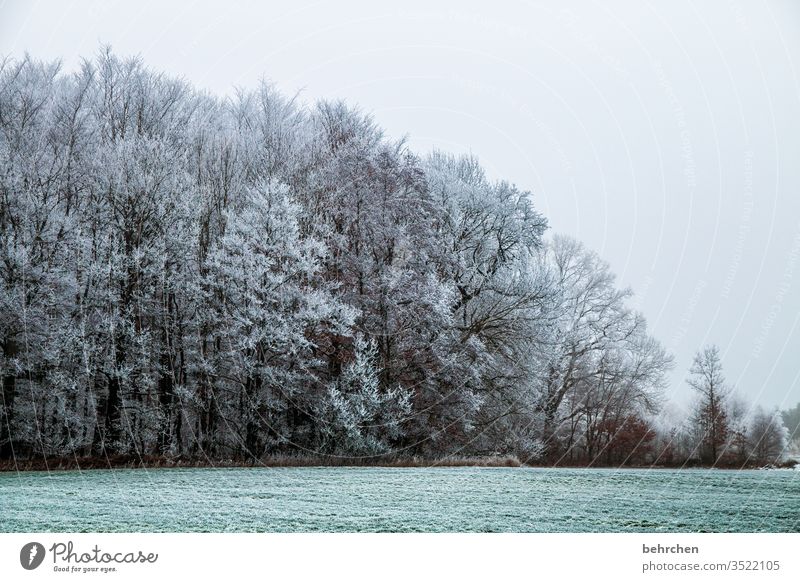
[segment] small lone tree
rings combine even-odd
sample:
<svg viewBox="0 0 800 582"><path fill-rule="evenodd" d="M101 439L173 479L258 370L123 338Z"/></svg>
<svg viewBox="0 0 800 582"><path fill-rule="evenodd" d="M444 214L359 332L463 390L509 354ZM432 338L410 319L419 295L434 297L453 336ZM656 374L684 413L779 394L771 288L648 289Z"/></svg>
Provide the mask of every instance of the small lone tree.
<svg viewBox="0 0 800 582"><path fill-rule="evenodd" d="M722 370L722 366L717 346L713 345L700 350L695 356L687 382L698 394L698 401L692 421L695 429L700 437L699 450L701 459L711 463L716 463L725 446L728 435L728 422L726 401L730 391L726 385Z"/></svg>

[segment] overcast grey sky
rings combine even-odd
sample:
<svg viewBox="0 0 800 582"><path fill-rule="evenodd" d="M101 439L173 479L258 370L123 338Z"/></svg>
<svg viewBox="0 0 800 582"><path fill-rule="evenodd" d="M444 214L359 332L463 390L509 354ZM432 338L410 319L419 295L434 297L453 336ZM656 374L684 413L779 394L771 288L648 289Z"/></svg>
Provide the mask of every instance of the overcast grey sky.
<svg viewBox="0 0 800 582"><path fill-rule="evenodd" d="M670 395L683 402L688 394L684 380L694 351L704 343L718 343L728 379L743 394L766 405L788 407L800 400L800 5L792 0L754 1L441 2L406 0L395 2L128 2L13 1L0 2L0 54L62 60L68 71L108 42L119 55L141 55L150 67L178 75L216 94L230 93L235 86L252 87L264 76L288 94L302 91L302 99L344 98L372 113L390 136L408 135L411 146L422 153L434 147L478 155L493 178L506 178L533 192L536 205L547 214L554 231L575 235L601 254L636 295L635 306L646 314L651 330L677 357Z"/></svg>

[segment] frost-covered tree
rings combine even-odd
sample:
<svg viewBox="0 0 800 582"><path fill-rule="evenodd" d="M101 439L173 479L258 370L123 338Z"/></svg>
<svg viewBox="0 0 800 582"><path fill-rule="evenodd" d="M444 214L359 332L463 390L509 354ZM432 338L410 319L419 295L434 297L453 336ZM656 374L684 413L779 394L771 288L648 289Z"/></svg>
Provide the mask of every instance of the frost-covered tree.
<svg viewBox="0 0 800 582"><path fill-rule="evenodd" d="M782 419L789 432L790 443L800 443L800 402L793 408L782 411Z"/></svg>
<svg viewBox="0 0 800 582"><path fill-rule="evenodd" d="M769 412L757 405L750 421L748 436L748 442L750 449L750 460L762 465L780 462L786 451L789 441L789 431L785 426L780 413L777 409Z"/></svg>
<svg viewBox="0 0 800 582"><path fill-rule="evenodd" d="M442 337L441 347L449 363L446 377L429 393L427 406L444 422L451 440L457 432L473 448L482 453L514 453L529 458L539 452L539 439L534 430L536 380L543 364L541 354L553 289L551 280L539 257L546 220L533 207L531 195L504 182L491 183L474 157L457 158L435 151L424 164L431 201L436 210L433 232L438 245L435 257L438 275L450 288L450 333ZM436 402L445 402L447 407L435 407Z"/></svg>
<svg viewBox="0 0 800 582"><path fill-rule="evenodd" d="M380 371L377 366L378 357L377 342L365 340L360 334L355 337L353 351L353 361L346 365L340 377L330 384L315 408L319 419L320 451L340 455L372 456L389 452L403 434L403 426L411 410L411 392L398 385L387 390L381 388Z"/></svg>
<svg viewBox="0 0 800 582"><path fill-rule="evenodd" d="M643 318L627 306L628 290L619 289L608 265L578 242L560 236L545 242L546 223L531 194L506 182L489 180L476 158L435 153L419 159L404 142L387 138L371 117L339 101L308 106L283 96L267 83L224 100L195 91L187 83L150 70L138 59L121 59L106 48L72 74L29 58L0 65L0 459L85 455L260 459L275 454L321 454L364 457L504 454L555 462L565 455L588 462L642 462L652 456L650 424L669 357L647 331Z"/></svg>
<svg viewBox="0 0 800 582"><path fill-rule="evenodd" d="M327 287L318 277L325 249L319 242L300 239L297 218L299 208L291 201L286 187L270 182L256 185L247 191L242 207L232 209L227 216L225 233L211 253L204 288L208 291L207 308L215 320L213 326L218 355L211 373L219 378L218 388L234 406L224 413L245 456L261 456L270 446L292 442L296 410L308 412L314 404L311 388L318 380L315 373L314 338L330 333L345 334L352 321L352 310L335 300Z"/></svg>
<svg viewBox="0 0 800 582"><path fill-rule="evenodd" d="M556 460L564 454L563 439L559 433L565 422L572 427L567 445L574 445L574 430L582 424L586 434L582 446L591 458L601 453L602 445L597 439L596 423L606 425L634 414L650 414L657 410L665 372L673 365L671 358L657 341L648 335L644 318L626 305L631 291L617 288L610 266L576 240L557 235L544 251L555 282L556 293L552 309L547 313L553 322L550 339L547 343L546 362L538 406L542 413L542 433L550 458ZM570 405L566 410L564 404L568 395Z"/></svg>
<svg viewBox="0 0 800 582"><path fill-rule="evenodd" d="M81 177L76 169L84 126L79 114L85 91L85 78L81 74L68 80L59 75L59 66L37 63L27 57L18 62L5 60L0 67L0 334L3 413L0 417L0 458L10 458L14 452L14 445L44 454L62 451L62 441L71 438L61 430L65 412L77 403L75 391L60 369L60 348L50 340L68 329L68 298L74 288L67 274L67 244L74 231ZM42 423L55 426L53 431L42 431L40 426L28 421L32 414ZM53 382L49 391L43 390L43 384L56 377L64 382ZM31 396L24 401L18 398L23 390Z"/></svg>

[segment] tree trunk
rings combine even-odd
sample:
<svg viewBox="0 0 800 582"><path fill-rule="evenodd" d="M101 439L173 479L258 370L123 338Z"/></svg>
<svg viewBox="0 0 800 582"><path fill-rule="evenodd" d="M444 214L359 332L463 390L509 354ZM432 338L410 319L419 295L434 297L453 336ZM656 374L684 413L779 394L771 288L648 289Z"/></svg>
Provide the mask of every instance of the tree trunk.
<svg viewBox="0 0 800 582"><path fill-rule="evenodd" d="M174 399L174 385L172 368L169 356L166 352L162 356L162 371L158 383L158 393L159 405L161 409L161 426L159 427L158 442L158 453L162 455L167 454L172 447L171 430L173 423Z"/></svg>
<svg viewBox="0 0 800 582"><path fill-rule="evenodd" d="M14 417L14 404L16 388L16 375L12 372L3 376L2 381L2 414L0 417L0 459L7 460L14 457L13 442L12 425ZM9 360L16 357L18 348L16 342L8 337L4 343L4 356Z"/></svg>
<svg viewBox="0 0 800 582"><path fill-rule="evenodd" d="M115 374L108 379L108 395L103 413L106 431L103 447L108 453L118 453L120 449L120 421L121 417L120 410L121 404L120 381L118 376Z"/></svg>
<svg viewBox="0 0 800 582"><path fill-rule="evenodd" d="M0 459L4 460L11 459L14 455L12 442L13 438L11 426L13 422L14 414L14 401L16 385L16 377L12 374L6 374L2 380L2 415L0 418Z"/></svg>

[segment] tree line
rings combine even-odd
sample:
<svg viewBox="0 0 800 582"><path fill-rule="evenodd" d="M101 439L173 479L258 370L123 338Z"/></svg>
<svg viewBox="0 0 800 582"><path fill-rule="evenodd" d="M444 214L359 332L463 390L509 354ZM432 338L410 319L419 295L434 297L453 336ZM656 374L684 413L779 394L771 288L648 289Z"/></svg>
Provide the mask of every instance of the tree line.
<svg viewBox="0 0 800 582"><path fill-rule="evenodd" d="M475 158L437 152L418 157L402 141L386 137L371 117L342 102L323 101L309 106L279 94L269 83L222 100L105 49L73 73L63 73L58 63L7 59L0 64L0 370L2 377L0 460L58 457L123 456L254 461L279 454L370 461L392 458L508 455L526 462L590 464L682 463L694 457L708 463L777 461L785 448L786 430L780 416L733 407L716 369L719 353L702 351L691 371L699 407L690 424L665 428L656 422L672 357L648 332L644 317L629 306L630 291L619 287L607 263L580 242L565 236L545 236L548 224L528 193L509 183L490 181Z"/></svg>

